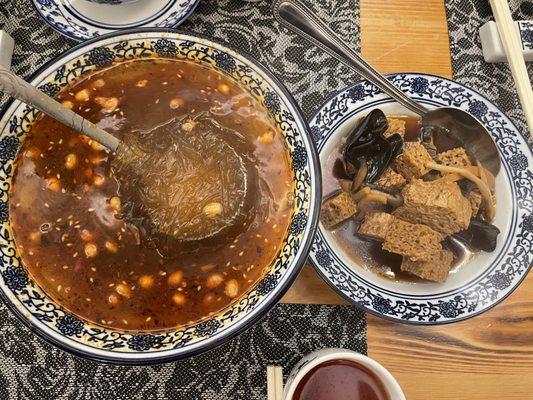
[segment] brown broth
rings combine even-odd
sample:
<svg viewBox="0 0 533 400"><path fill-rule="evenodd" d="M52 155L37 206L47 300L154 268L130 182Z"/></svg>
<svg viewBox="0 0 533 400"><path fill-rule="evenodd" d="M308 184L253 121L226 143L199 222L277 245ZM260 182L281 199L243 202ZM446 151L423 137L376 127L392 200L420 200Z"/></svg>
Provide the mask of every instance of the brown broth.
<svg viewBox="0 0 533 400"><path fill-rule="evenodd" d="M67 309L83 318L108 327L131 330L155 330L168 329L203 319L228 306L258 281L277 254L286 234L291 215L292 174L283 137L276 130L265 109L237 84L219 73L190 62L158 59L130 61L95 73L69 87L58 95L58 99L89 120L120 138L124 135L153 128L174 117L208 115L224 126L240 132L252 148L261 185L256 195L261 197L262 208L257 211L251 223L230 242L212 249L165 259L155 250L139 244L139 230L117 217L116 196L119 188L111 170L108 155L99 145L45 116L35 123L19 155L10 195L10 215L16 243L24 264L36 282L53 298ZM106 111L99 97L118 99L118 107Z"/></svg>
<svg viewBox="0 0 533 400"><path fill-rule="evenodd" d="M359 364L352 361L342 360L333 360L322 363L310 370L302 379L299 383L293 396L293 400L391 400L381 380L371 371L367 368Z"/></svg>
<svg viewBox="0 0 533 400"><path fill-rule="evenodd" d="M377 274L396 281L421 282L425 281L411 274L401 271L402 256L381 249L381 242L357 234L358 224L353 218L344 222L331 231L332 235L343 250L357 263ZM326 198L334 192L340 189L338 178L340 178L342 162L342 151L344 144L344 140L337 146L327 158L323 174L323 191ZM457 246L445 241L443 246L454 253L451 273L455 272L465 263L469 260L472 255L466 248ZM404 137L405 141L418 141L421 126L419 118L400 116L390 116L399 119L403 119L406 123L406 132ZM435 144L438 152L449 150L460 145L443 135L436 135Z"/></svg>

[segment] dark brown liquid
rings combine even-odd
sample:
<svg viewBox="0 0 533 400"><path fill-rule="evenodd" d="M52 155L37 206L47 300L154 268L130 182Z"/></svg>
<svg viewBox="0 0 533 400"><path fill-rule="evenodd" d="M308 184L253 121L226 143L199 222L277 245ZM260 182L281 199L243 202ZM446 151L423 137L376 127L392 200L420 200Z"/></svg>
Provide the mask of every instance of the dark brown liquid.
<svg viewBox="0 0 533 400"><path fill-rule="evenodd" d="M88 77L61 92L58 99L89 120L120 138L156 129L169 120L193 118L201 114L240 134L250 149L261 185L254 193L260 203L249 224L227 241L221 238L220 245L191 254L186 252L171 259L162 257L158 250L140 245L138 228L119 217L112 200L121 194L111 166L108 153L87 138L48 117L37 120L19 155L10 196L10 216L16 243L24 264L38 284L59 303L82 318L113 328L133 330L156 330L172 328L208 317L234 302L258 281L277 254L285 236L292 211L293 182L284 141L264 108L242 88L224 75L190 62L167 60L136 61L117 65ZM108 110L102 107L102 99L117 99L118 107ZM76 161L69 167L67 160Z"/></svg>
<svg viewBox="0 0 533 400"><path fill-rule="evenodd" d="M367 368L355 362L344 360L333 360L322 363L310 370L299 383L293 396L293 400L392 400L388 395L383 384L377 376Z"/></svg>
<svg viewBox="0 0 533 400"><path fill-rule="evenodd" d="M424 281L411 274L401 271L402 256L381 249L381 242L364 237L357 234L359 223L352 218L342 223L332 231L332 235L345 252L359 264L363 265L371 271L388 278L399 281L422 282ZM340 189L338 178L342 178L342 149L344 145L344 140L339 145L328 157L323 174L323 185L325 197ZM459 247L445 241L442 245L454 253L452 274L471 257L470 252L463 247ZM393 116L406 121L406 131L404 141L417 141L420 134L420 120L412 117ZM436 135L435 142L438 153L460 146L460 143L454 141L443 135Z"/></svg>

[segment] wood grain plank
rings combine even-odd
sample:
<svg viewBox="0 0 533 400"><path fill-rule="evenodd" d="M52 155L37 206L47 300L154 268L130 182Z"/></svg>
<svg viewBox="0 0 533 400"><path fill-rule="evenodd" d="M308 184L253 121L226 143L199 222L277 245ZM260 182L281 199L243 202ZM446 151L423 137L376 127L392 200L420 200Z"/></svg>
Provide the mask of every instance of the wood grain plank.
<svg viewBox="0 0 533 400"><path fill-rule="evenodd" d="M519 288L508 298L491 310L479 316L456 324L431 327L425 327L392 323L376 317L368 316L368 341L369 355L390 370L400 383L409 399L417 400L428 399L438 400L465 399L477 400L516 399L533 399L533 325L533 275L529 275Z"/></svg>
<svg viewBox="0 0 533 400"><path fill-rule="evenodd" d="M361 44L363 57L367 60L382 73L401 72L421 72L435 74L451 78L451 64L448 33L444 1L440 0L427 0L422 2L418 0L360 0L361 14Z"/></svg>
<svg viewBox="0 0 533 400"><path fill-rule="evenodd" d="M307 263L302 270L299 276L281 301L287 303L316 304L347 304L333 289L329 287L317 273L311 264Z"/></svg>

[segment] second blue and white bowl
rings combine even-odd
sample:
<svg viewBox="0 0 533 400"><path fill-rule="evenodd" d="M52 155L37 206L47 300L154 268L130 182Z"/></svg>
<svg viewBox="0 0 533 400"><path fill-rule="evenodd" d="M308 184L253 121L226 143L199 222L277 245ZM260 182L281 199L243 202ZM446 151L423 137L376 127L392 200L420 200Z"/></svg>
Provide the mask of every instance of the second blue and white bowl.
<svg viewBox="0 0 533 400"><path fill-rule="evenodd" d="M502 168L496 179L497 214L494 223L501 232L496 250L490 254L482 252L453 274L443 283L424 282L420 283L398 282L377 275L351 259L335 241L331 233L320 224L315 238L310 257L319 274L345 299L373 314L396 321L418 324L436 324L456 322L482 313L507 297L523 280L531 267L533 255L533 155L527 140L507 116L493 103L475 91L460 84L437 76L418 74L389 74L389 79L398 87L429 108L440 106L452 106L468 111L481 121L496 142L502 163ZM375 108L380 108L388 115L413 115L368 82L363 81L340 92L326 102L311 121L311 131L317 143L322 167L331 152L359 119Z"/></svg>

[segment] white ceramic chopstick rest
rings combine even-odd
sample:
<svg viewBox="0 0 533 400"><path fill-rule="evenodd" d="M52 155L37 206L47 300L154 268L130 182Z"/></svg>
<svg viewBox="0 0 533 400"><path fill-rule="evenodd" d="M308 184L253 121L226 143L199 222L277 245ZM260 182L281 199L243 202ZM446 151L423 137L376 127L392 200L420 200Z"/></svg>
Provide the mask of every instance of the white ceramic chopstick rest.
<svg viewBox="0 0 533 400"><path fill-rule="evenodd" d="M483 54L485 61L490 63L507 62L506 54L495 22L493 21L489 21L482 26L479 31ZM521 39L521 46L525 61L529 62L533 61L533 20L529 21L515 21L514 24L518 34Z"/></svg>
<svg viewBox="0 0 533 400"><path fill-rule="evenodd" d="M6 32L0 29L0 66L10 70L11 64L12 56L14 49L14 39Z"/></svg>

